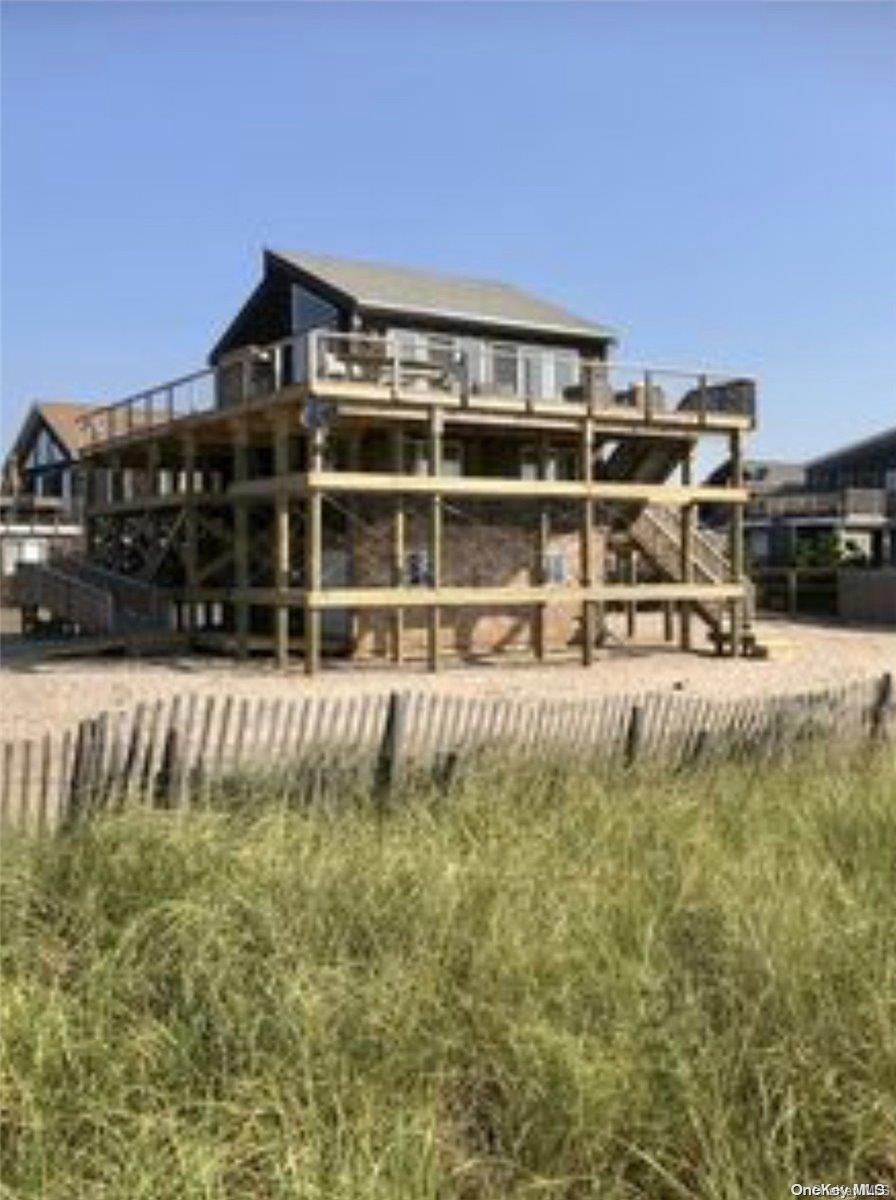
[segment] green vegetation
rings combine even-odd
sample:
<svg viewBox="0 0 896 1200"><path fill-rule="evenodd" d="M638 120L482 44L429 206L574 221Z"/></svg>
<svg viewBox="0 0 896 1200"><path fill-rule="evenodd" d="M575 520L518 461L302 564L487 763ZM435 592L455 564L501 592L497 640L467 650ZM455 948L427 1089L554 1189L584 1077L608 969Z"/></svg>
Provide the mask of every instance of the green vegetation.
<svg viewBox="0 0 896 1200"><path fill-rule="evenodd" d="M201 814L128 812L44 843L7 840L3 866L3 1196L43 1198L412 1200L497 1197L770 1199L797 1182L896 1181L896 767L884 751L868 762L800 761L773 767L718 766L696 774L594 774L574 765L486 763L455 781L449 797L418 784L382 812L359 794L335 808L291 811L259 801Z"/></svg>

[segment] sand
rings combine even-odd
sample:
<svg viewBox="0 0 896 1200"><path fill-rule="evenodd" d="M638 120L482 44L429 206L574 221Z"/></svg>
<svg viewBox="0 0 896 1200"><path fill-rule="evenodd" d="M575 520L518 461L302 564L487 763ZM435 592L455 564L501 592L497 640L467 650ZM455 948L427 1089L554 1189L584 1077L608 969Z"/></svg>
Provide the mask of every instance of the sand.
<svg viewBox="0 0 896 1200"><path fill-rule="evenodd" d="M773 645L770 660L724 659L705 652L683 654L660 643L656 632L644 626L644 641L632 647L602 650L590 670L568 660L535 665L530 658L511 665L491 663L450 665L433 677L418 664L400 671L379 665L362 667L345 663L331 666L311 681L304 676L300 662L284 674L263 658L242 665L229 659L194 656L161 659L105 658L38 661L20 658L11 649L0 665L0 739L18 739L63 730L102 711L131 710L138 702L164 699L176 693L293 699L311 693L355 695L364 692L383 692L396 688L474 696L553 698L683 690L689 694L721 698L814 690L896 669L896 628L853 628L829 624L777 620L757 623L757 632Z"/></svg>

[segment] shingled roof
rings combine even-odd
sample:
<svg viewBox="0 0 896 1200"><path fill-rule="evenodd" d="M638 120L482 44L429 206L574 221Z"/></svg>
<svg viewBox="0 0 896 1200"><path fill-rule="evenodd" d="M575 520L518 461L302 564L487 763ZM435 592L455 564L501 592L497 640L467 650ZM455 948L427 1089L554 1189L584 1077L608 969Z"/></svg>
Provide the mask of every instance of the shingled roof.
<svg viewBox="0 0 896 1200"><path fill-rule="evenodd" d="M69 458L77 460L81 439L81 432L77 422L78 418L89 412L94 406L89 404L65 401L53 401L51 402L34 402L28 412L10 451L10 455L21 453L25 444L33 434L37 422L42 421L47 425Z"/></svg>
<svg viewBox="0 0 896 1200"><path fill-rule="evenodd" d="M613 330L572 313L561 306L509 284L364 261L351 260L299 252L270 251L271 256L319 281L359 309L380 313L398 313L460 320L502 327L513 327L609 340L616 340Z"/></svg>

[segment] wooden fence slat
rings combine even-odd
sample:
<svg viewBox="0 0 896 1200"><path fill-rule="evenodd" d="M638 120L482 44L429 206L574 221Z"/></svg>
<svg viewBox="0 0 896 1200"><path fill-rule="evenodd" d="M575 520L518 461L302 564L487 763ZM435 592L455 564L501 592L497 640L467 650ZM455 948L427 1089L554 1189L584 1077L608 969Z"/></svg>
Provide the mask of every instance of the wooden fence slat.
<svg viewBox="0 0 896 1200"><path fill-rule="evenodd" d="M53 830L58 829L65 823L70 785L70 775L73 738L70 730L65 730L62 739L59 762L59 772L55 794L52 825Z"/></svg>
<svg viewBox="0 0 896 1200"><path fill-rule="evenodd" d="M202 714L199 737L191 773L191 790L194 802L205 806L208 797L210 768L207 759L216 706L216 696L211 693L206 699Z"/></svg>
<svg viewBox="0 0 896 1200"><path fill-rule="evenodd" d="M276 756L277 736L279 729L283 700L280 696L272 701L270 714L268 719L269 727L266 747L267 759L271 766L275 767L279 765Z"/></svg>
<svg viewBox="0 0 896 1200"><path fill-rule="evenodd" d="M245 740L249 717L249 701L246 697L240 700L237 718L236 731L233 760L233 771L238 771L242 765Z"/></svg>
<svg viewBox="0 0 896 1200"><path fill-rule="evenodd" d="M2 798L0 802L0 824L7 826L12 822L11 805L15 749L16 742L12 741L6 741L3 746L3 765Z"/></svg>
<svg viewBox="0 0 896 1200"><path fill-rule="evenodd" d="M190 783L192 776L192 760L194 751L193 736L198 700L196 692L190 694L187 702L185 715L179 735L180 754L178 759L177 790L175 801L176 805L181 808L186 807L190 801Z"/></svg>
<svg viewBox="0 0 896 1200"><path fill-rule="evenodd" d="M52 741L50 733L45 733L42 740L41 767L40 787L37 817L37 830L42 833L46 832L48 823L48 812L52 748Z"/></svg>
<svg viewBox="0 0 896 1200"><path fill-rule="evenodd" d="M130 735L123 765L121 787L122 803L126 805L131 802L133 788L135 783L140 754L141 738L144 732L144 723L146 711L146 705L141 701L136 708L131 721Z"/></svg>
<svg viewBox="0 0 896 1200"><path fill-rule="evenodd" d="M20 771L20 784L19 807L16 824L18 829L23 832L26 828L29 818L29 810L31 775L31 767L33 743L31 739L26 739L22 745L22 759Z"/></svg>
<svg viewBox="0 0 896 1200"><path fill-rule="evenodd" d="M223 710L220 716L217 740L213 763L214 776L219 776L223 773L227 747L230 724L234 706L234 699L232 695L228 695L225 699Z"/></svg>
<svg viewBox="0 0 896 1200"><path fill-rule="evenodd" d="M162 719L163 707L163 701L159 700L152 707L142 765L140 784L140 793L145 802L151 803L153 796L154 762L156 751L156 745Z"/></svg>

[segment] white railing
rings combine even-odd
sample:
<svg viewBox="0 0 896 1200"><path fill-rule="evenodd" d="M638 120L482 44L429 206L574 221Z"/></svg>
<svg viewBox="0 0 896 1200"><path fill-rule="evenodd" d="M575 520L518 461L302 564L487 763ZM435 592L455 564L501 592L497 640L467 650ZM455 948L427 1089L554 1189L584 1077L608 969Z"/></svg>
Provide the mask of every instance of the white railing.
<svg viewBox="0 0 896 1200"><path fill-rule="evenodd" d="M85 446L133 435L198 414L251 403L300 383L313 394L358 396L365 392L400 402L430 396L474 404L479 400L524 402L528 405L580 403L594 411L647 420L672 411L698 421L712 415L755 416L755 383L748 378L699 369L692 370L585 359L570 351L409 332L384 335L317 330L261 346L248 346L222 358L215 367L191 373L90 411L79 419Z"/></svg>
<svg viewBox="0 0 896 1200"><path fill-rule="evenodd" d="M373 388L399 399L427 393L469 400L479 398L520 400L532 403L586 402L597 410L627 411L646 416L673 411L701 416L719 414L755 417L755 384L751 379L714 372L582 359L568 351L482 342L471 344L469 339L439 337L356 334L316 331L309 335L308 384L311 391L359 391Z"/></svg>

